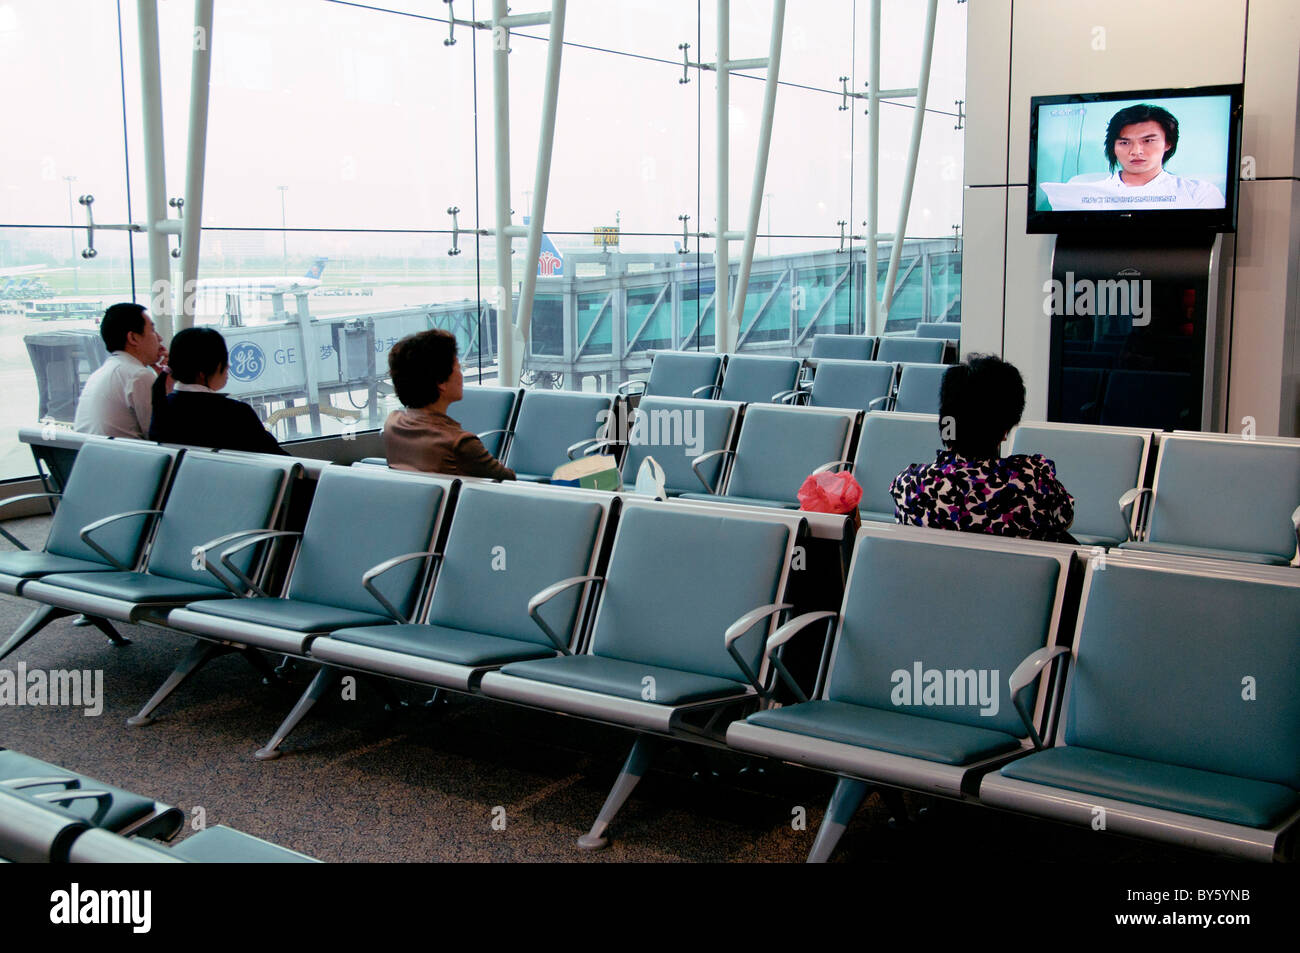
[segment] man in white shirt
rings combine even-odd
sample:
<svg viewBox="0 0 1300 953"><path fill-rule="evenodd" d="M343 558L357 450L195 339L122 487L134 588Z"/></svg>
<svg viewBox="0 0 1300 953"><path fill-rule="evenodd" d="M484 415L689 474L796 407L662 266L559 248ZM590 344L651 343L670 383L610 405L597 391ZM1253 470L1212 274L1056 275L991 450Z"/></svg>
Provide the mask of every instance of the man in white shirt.
<svg viewBox="0 0 1300 953"><path fill-rule="evenodd" d="M152 416L152 389L160 371L152 366L165 359L165 350L151 318L143 305L128 302L111 305L105 312L100 331L109 353L108 361L89 376L79 399L74 425L77 432L129 438L147 438Z"/></svg>

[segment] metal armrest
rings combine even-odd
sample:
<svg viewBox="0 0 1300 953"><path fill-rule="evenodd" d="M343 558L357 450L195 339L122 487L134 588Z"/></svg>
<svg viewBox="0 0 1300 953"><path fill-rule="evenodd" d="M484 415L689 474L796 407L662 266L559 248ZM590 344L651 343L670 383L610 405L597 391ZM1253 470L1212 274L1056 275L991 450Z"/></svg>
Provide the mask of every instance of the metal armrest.
<svg viewBox="0 0 1300 953"><path fill-rule="evenodd" d="M626 441L608 438L592 437L578 442L566 448L566 454L570 460L575 459L575 454L580 450L583 456L587 456L600 449L625 445Z"/></svg>
<svg viewBox="0 0 1300 953"><path fill-rule="evenodd" d="M400 565L415 559L425 560L432 558L435 562L441 558L441 554L429 551L423 551L396 556L384 561L368 570L363 574L362 581L363 588L400 624L405 624L410 621L392 605L390 601L373 585L373 581L381 575Z"/></svg>
<svg viewBox="0 0 1300 953"><path fill-rule="evenodd" d="M889 394L874 398L868 403L867 408L868 411L879 409L889 402L890 396Z"/></svg>
<svg viewBox="0 0 1300 953"><path fill-rule="evenodd" d="M65 776L49 776L41 777L37 776L21 778L16 778L0 781L0 785L15 791L31 787L45 786L52 784L61 784L68 788L76 788L80 783L79 779L73 776L63 775Z"/></svg>
<svg viewBox="0 0 1300 953"><path fill-rule="evenodd" d="M1297 541L1298 551L1300 551L1300 507L1298 507L1291 515L1291 520L1295 529Z"/></svg>
<svg viewBox="0 0 1300 953"><path fill-rule="evenodd" d="M640 396L644 395L647 389L648 381L644 380L629 380L619 385L616 391L619 395L628 396ZM630 389L635 385L640 385L640 390L633 393Z"/></svg>
<svg viewBox="0 0 1300 953"><path fill-rule="evenodd" d="M260 597L269 597L266 592L231 562L231 557L248 547L267 540L285 537L294 537L301 540L301 532L281 530L269 530L255 533L243 542L222 552L220 558L221 563L242 583Z"/></svg>
<svg viewBox="0 0 1300 953"><path fill-rule="evenodd" d="M799 702L805 702L809 699L788 671L775 651L797 634L811 624L821 620L838 618L838 612L823 610L803 614L787 622L769 637L765 645L764 656L770 660L780 677L791 690Z"/></svg>
<svg viewBox="0 0 1300 953"><path fill-rule="evenodd" d="M112 805L112 793L102 790L78 789L61 792L54 792L30 795L33 799L56 804L65 804L78 800L93 799L98 802L98 807L89 822L94 826L98 826L103 821Z"/></svg>
<svg viewBox="0 0 1300 953"><path fill-rule="evenodd" d="M229 543L241 538L262 533L265 530L255 529L229 533L198 546L193 547L191 551L196 561L201 563L203 568L216 578L222 585L238 597L242 597L246 594L246 590L240 588L215 568L207 558L207 554L209 550Z"/></svg>
<svg viewBox="0 0 1300 953"><path fill-rule="evenodd" d="M107 525L131 517L149 515L156 518L162 514L162 510L154 509L143 509L116 514L93 522L81 528L79 535L80 539L108 562L120 571L129 572L133 567L122 564L114 557L91 539L89 534Z"/></svg>
<svg viewBox="0 0 1300 953"><path fill-rule="evenodd" d="M509 435L513 433L513 431L505 428L498 428L475 434L475 435L481 442L485 436L486 437L493 436L498 434L503 435Z"/></svg>
<svg viewBox="0 0 1300 953"><path fill-rule="evenodd" d="M715 496L717 492L716 488L711 487L706 479L700 471L699 465L712 457L720 455L733 455L734 451L722 449L710 451L695 458L691 462L692 470L705 488L708 493Z"/></svg>
<svg viewBox="0 0 1300 953"><path fill-rule="evenodd" d="M558 651L565 655L573 654L567 644L557 635L540 615L540 607L562 592L577 585L589 582L600 582L603 577L596 575L585 575L565 579L550 585L532 596L528 603L528 614L542 630Z"/></svg>
<svg viewBox="0 0 1300 953"><path fill-rule="evenodd" d="M840 468L844 468L851 472L853 468L853 462L848 460L839 460L826 463L816 468L812 473L815 474L826 472L832 472Z"/></svg>
<svg viewBox="0 0 1300 953"><path fill-rule="evenodd" d="M61 499L62 493L39 493L23 494L0 501L0 509L16 503L37 499ZM20 550L28 551L28 547L2 527L0 527L0 535Z"/></svg>
<svg viewBox="0 0 1300 953"><path fill-rule="evenodd" d="M1143 498L1149 498L1153 495L1151 488L1133 488L1122 494L1118 501L1119 508L1129 522L1129 541L1138 541L1144 533L1145 527L1139 526L1136 532L1133 528L1134 522L1126 511L1136 502ZM1140 516L1140 509L1138 515Z"/></svg>
<svg viewBox="0 0 1300 953"><path fill-rule="evenodd" d="M702 392L711 391L721 391L721 384L714 384L706 385L694 389L690 395L694 398L699 397Z"/></svg>
<svg viewBox="0 0 1300 953"><path fill-rule="evenodd" d="M757 677L736 649L734 643L760 620L782 611L792 608L792 603L774 603L750 610L732 623L724 632L724 645L747 680L763 698L769 696L759 683Z"/></svg>
<svg viewBox="0 0 1300 953"><path fill-rule="evenodd" d="M1042 742L1033 724L1032 715L1021 693L1038 678L1044 666L1052 663L1059 657L1072 651L1068 646L1057 645L1040 648L1025 658L1010 675L1008 681L1011 698L1021 719L1027 730L1036 750L1042 750Z"/></svg>

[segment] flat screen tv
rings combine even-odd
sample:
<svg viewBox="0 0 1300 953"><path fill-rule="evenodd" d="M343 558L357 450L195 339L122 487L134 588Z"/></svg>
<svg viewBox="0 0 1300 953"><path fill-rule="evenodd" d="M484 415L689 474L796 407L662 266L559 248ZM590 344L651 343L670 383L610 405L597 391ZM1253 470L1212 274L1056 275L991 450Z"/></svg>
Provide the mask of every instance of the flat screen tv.
<svg viewBox="0 0 1300 953"><path fill-rule="evenodd" d="M1230 232L1236 229L1242 99L1241 84L1192 88L1041 96L1031 98L1027 231L1033 233L1125 231Z"/></svg>

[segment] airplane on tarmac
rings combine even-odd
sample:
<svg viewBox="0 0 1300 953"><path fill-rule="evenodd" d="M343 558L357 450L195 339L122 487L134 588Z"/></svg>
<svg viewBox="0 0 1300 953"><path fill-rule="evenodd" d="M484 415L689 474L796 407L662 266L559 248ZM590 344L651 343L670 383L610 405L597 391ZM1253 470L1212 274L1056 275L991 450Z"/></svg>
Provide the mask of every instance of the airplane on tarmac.
<svg viewBox="0 0 1300 953"><path fill-rule="evenodd" d="M318 257L303 276L265 276L242 278L221 278L199 279L195 287L198 293L224 291L230 291L250 295L281 294L293 294L307 292L321 285L321 277L329 257Z"/></svg>

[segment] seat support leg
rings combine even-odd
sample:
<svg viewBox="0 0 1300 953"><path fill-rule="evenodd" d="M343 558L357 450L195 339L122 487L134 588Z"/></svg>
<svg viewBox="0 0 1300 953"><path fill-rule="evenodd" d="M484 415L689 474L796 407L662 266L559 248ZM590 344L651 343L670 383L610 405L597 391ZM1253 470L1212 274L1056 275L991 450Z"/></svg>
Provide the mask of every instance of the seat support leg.
<svg viewBox="0 0 1300 953"><path fill-rule="evenodd" d="M602 849L608 845L609 840L605 833L610 823L648 769L651 762L661 746L660 739L642 733L637 739L594 824L589 832L578 839L578 845L584 849L591 850Z"/></svg>
<svg viewBox="0 0 1300 953"><path fill-rule="evenodd" d="M282 755L279 746L318 701L339 684L343 675L343 670L329 666L322 666L293 709L281 724L266 745L255 753L257 760L273 760Z"/></svg>
<svg viewBox="0 0 1300 953"><path fill-rule="evenodd" d="M108 619L96 616L86 615L84 617L88 624L92 625L100 631L115 645L121 647L130 645L131 641L117 632L117 631Z"/></svg>
<svg viewBox="0 0 1300 953"><path fill-rule="evenodd" d="M280 684L284 681L260 651L250 646L246 646L240 650L242 656L255 671L262 675L264 684L271 685Z"/></svg>
<svg viewBox="0 0 1300 953"><path fill-rule="evenodd" d="M146 726L153 723L152 712L172 693L209 661L232 650L230 646L212 642L196 641L189 651L181 660L173 671L145 705L136 715L127 719L127 725L134 727Z"/></svg>
<svg viewBox="0 0 1300 953"><path fill-rule="evenodd" d="M42 605L35 608L24 621L4 643L0 648L0 660L6 657L35 635L51 622L64 617L75 614L68 610L53 606Z"/></svg>
<svg viewBox="0 0 1300 953"><path fill-rule="evenodd" d="M840 778L833 794L813 847L807 859L807 863L823 863L828 860L849 822L871 789L867 783L858 779Z"/></svg>

